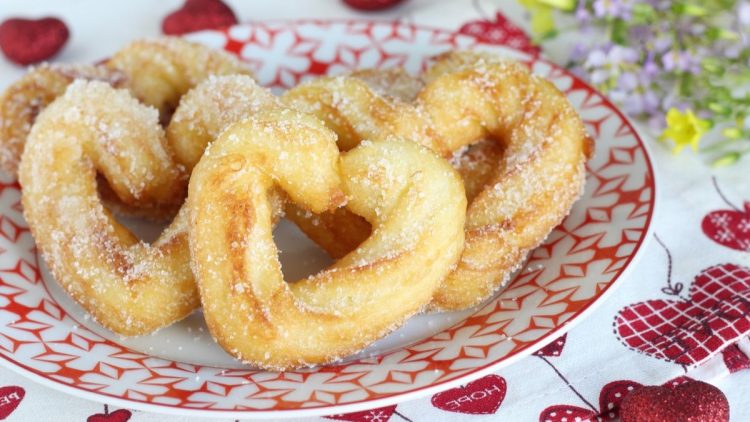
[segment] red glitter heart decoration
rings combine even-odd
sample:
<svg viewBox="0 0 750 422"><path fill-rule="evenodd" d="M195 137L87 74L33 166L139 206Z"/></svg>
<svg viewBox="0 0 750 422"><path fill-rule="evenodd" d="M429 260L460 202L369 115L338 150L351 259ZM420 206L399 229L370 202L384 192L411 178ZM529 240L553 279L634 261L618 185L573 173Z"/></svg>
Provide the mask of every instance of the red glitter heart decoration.
<svg viewBox="0 0 750 422"><path fill-rule="evenodd" d="M704 361L741 337L750 333L750 269L733 264L724 264L710 267L700 272L692 283L689 300L651 300L631 305L621 310L615 317L614 329L616 334L625 345L633 349L654 357L686 365L695 365Z"/></svg>
<svg viewBox="0 0 750 422"><path fill-rule="evenodd" d="M9 386L0 388L0 420L4 420L16 409L23 399L25 395L25 390L19 386Z"/></svg>
<svg viewBox="0 0 750 422"><path fill-rule="evenodd" d="M132 414L129 410L123 409L119 409L112 412L107 413L103 414L96 414L92 415L87 418L87 422L126 422L131 418Z"/></svg>
<svg viewBox="0 0 750 422"><path fill-rule="evenodd" d="M506 394L506 381L501 376L492 374L469 383L462 387L451 389L437 394L433 396L431 401L433 406L440 409L452 412L472 414L494 414L497 410L502 402Z"/></svg>
<svg viewBox="0 0 750 422"><path fill-rule="evenodd" d="M171 35L179 35L191 32L207 29L214 29L228 26L236 24L238 21L232 9L220 0L187 0L181 8L168 15L162 22L162 30L164 34Z"/></svg>
<svg viewBox="0 0 750 422"><path fill-rule="evenodd" d="M619 420L621 404L625 398L632 392L644 386L637 382L629 380L618 380L609 383L603 386L600 392L599 399L599 413L593 410L571 405L554 405L547 408L542 411L539 418L540 422L567 422L579 420L599 420L597 417L604 421L614 421ZM673 389L685 383L694 381L690 378L685 376L681 376L668 381L661 386L668 389Z"/></svg>
<svg viewBox="0 0 750 422"><path fill-rule="evenodd" d="M56 18L49 17L36 20L17 18L11 18L0 24L0 49L9 60L21 65L27 65L48 59L58 53L69 38L69 31L64 22Z"/></svg>
<svg viewBox="0 0 750 422"><path fill-rule="evenodd" d="M404 0L344 0L344 2L351 7L356 9L368 11L379 10L389 8L394 6L402 2Z"/></svg>
<svg viewBox="0 0 750 422"><path fill-rule="evenodd" d="M462 34L470 35L485 43L506 45L515 49L526 52L535 56L541 52L540 48L531 42L530 38L524 31L509 20L502 13L497 12L494 21L490 20L478 20L468 22L461 26L458 32Z"/></svg>
<svg viewBox="0 0 750 422"><path fill-rule="evenodd" d="M688 421L721 422L729 420L729 403L722 391L710 384L695 380L683 383L671 389L666 387L656 386L641 387L632 392L623 400L620 412L622 422L679 422Z"/></svg>
<svg viewBox="0 0 750 422"><path fill-rule="evenodd" d="M750 252L750 202L744 202L744 210L720 210L714 211L706 215L702 221L702 229L705 235L717 243L732 249L741 251Z"/></svg>
<svg viewBox="0 0 750 422"><path fill-rule="evenodd" d="M347 421L352 422L386 422L389 420L396 410L397 405L387 406L387 407L372 409L365 411L344 414L325 416L327 419Z"/></svg>

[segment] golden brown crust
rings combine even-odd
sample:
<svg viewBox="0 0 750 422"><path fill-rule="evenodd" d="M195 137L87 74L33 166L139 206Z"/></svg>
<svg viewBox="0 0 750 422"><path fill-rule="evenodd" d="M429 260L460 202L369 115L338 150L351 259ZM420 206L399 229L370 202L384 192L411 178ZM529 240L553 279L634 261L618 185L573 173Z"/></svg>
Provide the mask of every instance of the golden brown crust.
<svg viewBox="0 0 750 422"><path fill-rule="evenodd" d="M177 201L185 181L181 170L167 149L163 129L158 125L158 112L139 103L126 90L116 90L104 82L79 80L72 83L65 93L43 111L29 134L19 170L19 178L23 191L24 215L52 273L61 286L103 326L122 335L141 335L170 324L188 315L198 306L198 296L190 269L184 212L178 214L172 223L152 245L143 243L116 221L100 201L97 186L97 171L103 176L121 203L130 204L139 203L149 207L170 206Z"/></svg>
<svg viewBox="0 0 750 422"><path fill-rule="evenodd" d="M136 41L119 51L110 59L98 65L44 64L33 69L5 90L0 100L0 169L15 175L26 138L38 114L56 98L64 93L68 85L75 79L98 80L105 81L117 88L127 88L143 102L160 110L162 122L167 122L182 95L211 75L251 74L247 67L228 53L215 50L177 38L166 38Z"/></svg>
<svg viewBox="0 0 750 422"><path fill-rule="evenodd" d="M188 201L190 213L190 248L206 320L212 335L228 353L262 368L278 370L330 362L357 351L394 329L428 303L443 277L449 272L461 254L466 201L460 179L445 161L411 142L394 140L388 142L364 143L340 157L335 142L335 134L314 117L302 113L271 109L228 127L212 144L195 168L190 183ZM367 219L374 227L372 235L353 251L320 273L290 284L284 281L272 235L272 206L267 195L278 187L302 207L318 213L342 203L345 193L349 209Z"/></svg>
<svg viewBox="0 0 750 422"><path fill-rule="evenodd" d="M186 92L210 76L231 74L250 75L250 71L235 56L177 38L164 38L152 40L135 41L118 52L110 59L98 65L45 64L33 69L18 81L7 88L0 98L0 169L15 176L27 136L38 114L55 99L64 93L69 84L76 79L97 80L106 82L117 88L128 88L139 100L160 110L160 122L168 122L176 104ZM109 207L116 213L162 220L173 217L181 203L155 208L142 203L122 203L105 183L100 183L100 194ZM179 137L170 140L173 144L180 141Z"/></svg>
<svg viewBox="0 0 750 422"><path fill-rule="evenodd" d="M102 80L119 87L124 85L124 75L119 71L102 66L89 65L43 64L32 69L18 81L8 87L0 97L0 169L12 175L16 175L21 154L28 134L39 113L56 98L64 93L68 85L75 79Z"/></svg>
<svg viewBox="0 0 750 422"><path fill-rule="evenodd" d="M466 247L461 260L436 293L431 306L440 309L462 309L479 303L496 291L522 262L528 252L539 244L567 213L582 191L584 180L584 163L594 147L577 114L564 96L548 82L532 75L520 64L500 60L492 56L463 52L442 54L423 76L424 86L416 94L412 92L417 83L403 85L412 87L389 94L385 86L403 76L392 72L379 77L366 73L364 80L357 75L318 79L289 90L283 97L284 102L292 107L315 114L333 129L348 128L340 138L346 141L340 147L351 148L364 139L386 139L395 136L413 140L446 156L457 153L456 165L462 164L462 149L490 137L498 146L469 149L469 158L474 164L463 168L466 189L470 199L466 224ZM348 233L339 240L337 254L351 249L358 233ZM326 245L334 242L317 231L302 225L303 230L312 238ZM343 224L352 218L345 216L334 218ZM317 217L327 222L332 216Z"/></svg>

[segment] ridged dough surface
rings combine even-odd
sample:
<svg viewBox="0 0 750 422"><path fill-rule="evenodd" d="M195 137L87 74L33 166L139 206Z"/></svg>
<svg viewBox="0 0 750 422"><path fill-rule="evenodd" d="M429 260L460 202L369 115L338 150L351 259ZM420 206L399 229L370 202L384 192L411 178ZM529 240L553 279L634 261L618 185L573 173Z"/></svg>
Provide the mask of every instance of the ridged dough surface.
<svg viewBox="0 0 750 422"><path fill-rule="evenodd" d="M136 203L157 206L174 203L182 191L184 176L168 150L164 132L159 123L158 111L141 104L125 90L116 90L104 82L79 80L72 83L64 94L46 108L39 116L29 135L19 170L24 216L52 274L61 286L103 326L122 335L144 334L184 318L198 306L198 296L190 269L186 229L186 212L180 212L171 224L153 244L144 243L116 221L100 200L97 188L97 173L101 173L119 199L126 204Z"/></svg>
<svg viewBox="0 0 750 422"><path fill-rule="evenodd" d="M437 287L459 258L462 248L466 201L460 178L446 161L410 141L366 142L341 155L337 149L334 133L313 116L287 110L268 110L230 126L212 143L194 169L189 190L191 256L208 327L219 344L234 357L264 368L278 370L330 362L359 350L394 329L429 303ZM284 280L272 235L273 207L269 201L269 192L279 188L301 207L317 213L343 205L373 224L372 235L359 247L316 275L289 284Z"/></svg>
<svg viewBox="0 0 750 422"><path fill-rule="evenodd" d="M380 140L396 137L420 143L446 157L461 153L464 148L489 138L499 146L475 152L474 170L463 171L466 176L480 175L484 179L480 187L473 179L465 182L471 196L466 219L466 244L461 260L436 293L431 306L436 309L455 310L470 307L489 297L507 281L511 273L521 265L528 252L540 244L553 228L562 221L583 189L586 159L591 155L592 144L579 117L563 94L547 81L531 74L522 65L485 54L454 52L440 56L421 78L421 82L406 82L402 72L396 71L322 78L305 83L286 92L282 101L293 108L316 115L339 134L339 148L346 151L365 139ZM347 253L366 235L366 227L359 233L348 232L337 240L310 223L312 217L326 222L327 226L361 227L357 217L348 214L315 216L290 213L290 217L314 240L333 254Z"/></svg>

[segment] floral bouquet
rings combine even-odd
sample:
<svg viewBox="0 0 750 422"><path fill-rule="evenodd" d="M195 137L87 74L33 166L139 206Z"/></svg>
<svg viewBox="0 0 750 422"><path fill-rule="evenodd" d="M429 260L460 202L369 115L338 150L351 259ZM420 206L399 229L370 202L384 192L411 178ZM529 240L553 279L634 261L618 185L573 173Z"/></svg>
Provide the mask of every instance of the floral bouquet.
<svg viewBox="0 0 750 422"><path fill-rule="evenodd" d="M630 116L647 120L650 127L660 133L659 140L672 143L675 153L687 146L707 155L715 166L733 164L750 151L750 82L750 1L736 0L519 0L531 13L533 31L537 40L549 39L560 32L554 21L555 14L565 12L572 15L577 30L584 32L603 31L605 37L584 37L602 41L576 45L571 55L568 66L618 102ZM701 142L705 133L715 127L723 135L711 143Z"/></svg>

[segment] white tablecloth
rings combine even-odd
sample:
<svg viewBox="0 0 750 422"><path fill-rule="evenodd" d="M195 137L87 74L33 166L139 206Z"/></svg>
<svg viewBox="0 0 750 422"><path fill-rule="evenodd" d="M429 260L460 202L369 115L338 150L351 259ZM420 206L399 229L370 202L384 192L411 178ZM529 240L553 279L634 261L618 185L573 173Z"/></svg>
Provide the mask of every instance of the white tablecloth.
<svg viewBox="0 0 750 422"><path fill-rule="evenodd" d="M643 385L660 384L682 375L711 381L725 393L730 402L732 421L750 420L750 371L735 369L733 374L725 362L729 354L719 355L701 367L687 372L682 366L635 352L622 345L612 333L612 321L618 311L637 302L669 298L660 290L666 285L668 266L666 251L658 242L648 242L642 259L613 296L567 335L564 344L558 343L557 350L531 356L473 386L469 384L438 398L427 397L376 411L369 415L351 416L350 420L377 421L537 420L554 406L564 409L580 408L587 411L607 414L607 401L600 403L600 397L614 381L629 380ZM669 250L673 261L672 280L684 282L686 291L695 277L708 267L727 264L750 267L750 253L723 246L711 239L702 228L703 218L712 211L733 209L719 193L715 185L719 186L726 200L738 208L750 198L750 158L733 167L713 170L692 153L674 156L647 134L658 176L658 211L654 221L656 233ZM0 6L0 20L13 16L33 17L51 15L60 16L71 28L71 40L55 61L92 62L108 55L133 39L159 35L161 18L182 4L179 0L160 1L132 0L125 2L104 2L93 0L43 1L3 0ZM339 0L316 0L228 1L241 21L302 18L404 19L417 23L456 29L466 22L483 18L469 0L408 0L400 7L377 13L361 13L345 7ZM39 385L4 369L0 369L0 416L6 400L18 400L17 389L1 390L9 386L19 386L26 392L18 407L6 419L10 421L81 421L105 411L105 405L72 397ZM91 421L198 421L194 418L168 416L131 410L116 412L118 408L108 407L109 419L94 416ZM485 18L499 9L517 23L524 23L523 10L513 1L478 1ZM564 54L577 34L571 33L552 43L545 53L555 61L565 62ZM0 58L0 89L23 74L23 69ZM472 388L478 385L489 392L480 399L472 399ZM733 352L750 351L746 343Z"/></svg>

